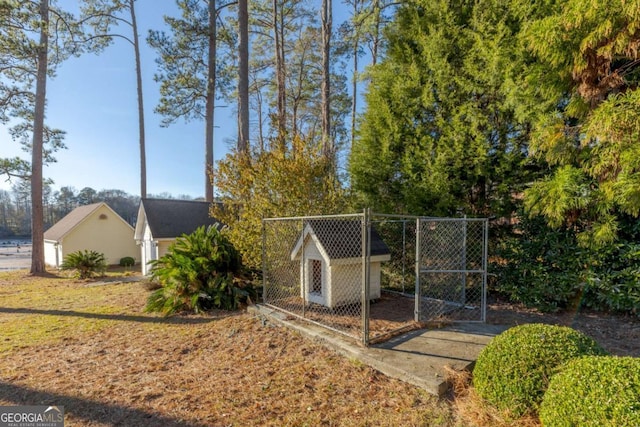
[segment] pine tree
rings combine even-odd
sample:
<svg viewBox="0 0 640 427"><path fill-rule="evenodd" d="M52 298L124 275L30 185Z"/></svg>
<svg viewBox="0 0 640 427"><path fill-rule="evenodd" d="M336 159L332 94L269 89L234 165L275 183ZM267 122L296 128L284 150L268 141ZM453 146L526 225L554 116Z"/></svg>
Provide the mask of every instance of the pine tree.
<svg viewBox="0 0 640 427"><path fill-rule="evenodd" d="M237 151L246 153L249 149L249 23L248 0L239 0L238 5L238 108L238 134Z"/></svg>
<svg viewBox="0 0 640 427"><path fill-rule="evenodd" d="M147 41L157 50L161 58L157 60L159 71L154 78L160 83L161 98L155 110L164 117L162 124L167 126L180 119L187 121L194 120L204 120L205 130L205 167L204 174L205 190L204 194L207 201L213 201L214 190L210 175L213 168L214 156L213 152L216 103L220 97L227 95L231 82L218 72L218 57L222 57L230 52L230 39L217 31L220 11L231 3L229 2L218 4L213 0L176 0L181 12L181 18L165 17L165 21L170 27L170 33L159 31L151 31Z"/></svg>
<svg viewBox="0 0 640 427"><path fill-rule="evenodd" d="M528 122L517 119L504 91L511 74L523 59L517 49L516 36L521 22L509 11L508 2L487 0L443 2L417 1L401 5L386 32L386 49L382 60L369 71L370 85L366 96L367 106L351 155L350 166L352 185L365 204L381 211L433 215L454 215L462 212L472 215L509 215L514 209L513 200L530 178L527 162Z"/></svg>
<svg viewBox="0 0 640 427"><path fill-rule="evenodd" d="M100 32L100 20L93 16L77 17L51 5L49 0L33 1L3 1L0 5L0 87L0 121L6 123L11 119L18 122L10 129L13 139L18 139L31 153L31 160L28 172L24 162L14 159L3 159L2 164L10 170L17 167L20 174L27 172L31 183L31 211L32 255L31 274L45 273L44 256L44 245L43 166L48 161L53 161L53 153L64 146L62 142L64 132L45 126L45 117L48 79L54 75L57 66L72 55L78 55L86 51L98 51L106 46L108 40L89 36L84 32L92 26Z"/></svg>
<svg viewBox="0 0 640 427"><path fill-rule="evenodd" d="M88 16L100 16L99 22L101 29L99 37L112 41L114 39L122 39L129 43L133 49L136 78L136 86L138 113L138 124L140 163L140 197L146 197L147 189L146 156L146 146L144 104L142 81L142 73L140 53L140 47L136 13L135 0L85 0L84 14ZM116 32L114 28L124 24L127 29L121 32Z"/></svg>
<svg viewBox="0 0 640 427"><path fill-rule="evenodd" d="M622 214L638 216L640 209L640 153L637 142L640 129L640 60L637 49L640 39L637 24L640 8L637 2L595 0L591 1L572 0L558 4L548 15L532 22L522 38L537 60L523 77L524 97L534 107L527 110L536 118L532 146L534 153L556 168L553 174L535 183L526 193L526 203L530 213L544 215L551 226L570 225L583 232L579 235L583 244L601 244L615 240L618 228L618 217Z"/></svg>
<svg viewBox="0 0 640 427"><path fill-rule="evenodd" d="M324 112L325 121L331 125L324 128L334 152L343 147L346 133L344 121L349 107L345 103L346 94L345 77L339 73L334 43L329 40L327 62L323 64L322 26L317 17L322 14L317 4L302 0L283 0L271 1L257 0L252 3L250 22L252 36L250 65L252 78L250 85L252 107L257 119L258 147L268 150L267 143L278 141L277 135L283 136L280 141L287 141L296 136L314 145L323 145L323 108L322 99L323 65L328 65L330 88L329 95L325 92L325 98L331 98ZM328 111L330 120L325 120Z"/></svg>

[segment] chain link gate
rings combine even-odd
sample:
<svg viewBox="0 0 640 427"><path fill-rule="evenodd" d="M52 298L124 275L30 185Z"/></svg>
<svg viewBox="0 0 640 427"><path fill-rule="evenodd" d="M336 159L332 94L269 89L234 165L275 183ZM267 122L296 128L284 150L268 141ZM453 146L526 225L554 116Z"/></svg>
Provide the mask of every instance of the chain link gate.
<svg viewBox="0 0 640 427"><path fill-rule="evenodd" d="M441 219L371 214L361 214L313 217L263 219L263 301L266 305L356 339L367 345L372 340L380 340L404 330L416 328L423 322L436 319L451 321L485 321L487 221L475 219Z"/></svg>
<svg viewBox="0 0 640 427"><path fill-rule="evenodd" d="M422 218L417 221L417 257L416 270L419 275L420 297L416 302L416 316L422 321L441 319L449 321L471 321L482 322L486 321L487 250L488 244L488 220L467 218L454 219L434 218Z"/></svg>

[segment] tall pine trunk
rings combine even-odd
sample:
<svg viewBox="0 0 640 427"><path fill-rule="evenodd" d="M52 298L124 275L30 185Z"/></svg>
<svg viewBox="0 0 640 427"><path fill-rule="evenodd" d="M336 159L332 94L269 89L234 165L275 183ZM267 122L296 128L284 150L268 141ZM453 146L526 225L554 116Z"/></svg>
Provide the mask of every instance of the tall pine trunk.
<svg viewBox="0 0 640 427"><path fill-rule="evenodd" d="M216 88L216 51L217 35L216 31L217 17L216 4L215 0L209 0L208 4L209 26L208 67L207 75L208 74L205 111L205 198L206 202L213 202L214 194L213 169L214 155L213 151L214 145L214 119Z"/></svg>
<svg viewBox="0 0 640 427"><path fill-rule="evenodd" d="M354 23L353 46L352 95L351 116L351 147L353 147L355 137L357 106L358 89L359 67L360 32L360 23ZM360 0L353 0L353 16L355 17L359 15L360 11Z"/></svg>
<svg viewBox="0 0 640 427"><path fill-rule="evenodd" d="M278 140L283 144L283 139L286 133L286 98L285 75L284 53L283 26L284 24L281 10L278 6L278 0L273 0L273 21L275 52L276 79L277 89L277 118Z"/></svg>
<svg viewBox="0 0 640 427"><path fill-rule="evenodd" d="M330 103L331 82L330 81L330 54L332 26L332 0L322 0L321 18L322 24L322 81L321 85L322 133L322 141L323 153L326 158L332 161L334 149L331 138Z"/></svg>
<svg viewBox="0 0 640 427"><path fill-rule="evenodd" d="M239 46L238 44L239 64L238 93L238 138L237 149L239 153L248 153L249 149L249 70L248 66L249 58L248 35L248 0L238 0L238 22Z"/></svg>
<svg viewBox="0 0 640 427"><path fill-rule="evenodd" d="M372 53L371 65L374 66L377 64L378 54L378 50L380 42L381 24L381 7L380 0L376 0L374 6L374 31L372 44L371 55Z"/></svg>
<svg viewBox="0 0 640 427"><path fill-rule="evenodd" d="M141 66L139 40L137 27L137 23L134 4L136 0L129 0L129 4L131 17L131 21L133 33L133 41L135 56L136 75L137 87L138 112L139 124L139 140L140 162L140 197L145 199L147 195L146 166L146 152L145 129L144 111L142 85Z"/></svg>
<svg viewBox="0 0 640 427"><path fill-rule="evenodd" d="M37 62L36 91L34 113L32 149L31 197L32 209L31 223L32 241L32 253L31 274L41 274L45 272L44 253L43 178L43 152L44 122L46 99L46 91L48 64L49 24L49 0L40 0L39 10L41 23L40 30L40 38L37 50Z"/></svg>

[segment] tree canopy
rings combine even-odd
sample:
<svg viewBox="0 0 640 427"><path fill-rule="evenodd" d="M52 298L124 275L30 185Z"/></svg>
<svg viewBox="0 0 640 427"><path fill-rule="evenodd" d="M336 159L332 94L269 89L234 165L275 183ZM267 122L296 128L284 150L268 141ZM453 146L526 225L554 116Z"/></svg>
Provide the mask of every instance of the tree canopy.
<svg viewBox="0 0 640 427"><path fill-rule="evenodd" d="M353 188L362 195L364 203L383 211L433 215L451 215L461 211L473 215L503 214L513 210L512 199L532 177L533 168L527 159L527 146L530 126L527 120L518 120L507 91L512 73L526 58L518 50L517 36L522 23L505 1L418 1L402 3L385 34L387 43L383 59L369 71L370 84L366 97L367 104L351 154L350 167Z"/></svg>
<svg viewBox="0 0 640 427"><path fill-rule="evenodd" d="M291 141L271 144L270 150L255 151L251 157L245 153L232 153L220 161L216 175L221 203L213 206L213 216L229 226L228 231L231 241L243 254L245 265L257 268L261 265L262 233L262 219L279 216L294 216L342 213L346 206L345 191L333 173L332 161L324 155L320 146L311 145L298 137L294 137Z"/></svg>
<svg viewBox="0 0 640 427"><path fill-rule="evenodd" d="M637 28L639 5L621 0L587 2L583 0L532 2L518 0L444 1L430 2L417 0L401 4L386 32L386 47L381 61L369 71L371 82L366 96L367 104L350 158L351 182L364 203L383 210L435 215L462 212L477 215L507 215L524 192L529 215L543 214L551 226L572 225L583 231L582 242L610 241L615 238L618 214L638 215L640 211L640 173L638 161L638 94L640 33Z"/></svg>
<svg viewBox="0 0 640 427"><path fill-rule="evenodd" d="M640 133L640 94L638 90L640 71L638 19L640 15L640 5L622 0L589 2L572 0L559 3L549 15L531 22L521 36L524 45L534 54L537 61L521 78L526 82L535 81L536 89L529 94L542 100L547 109L533 113L534 129L531 147L535 155L556 167L554 172L533 185L526 193L527 207L531 213L544 215L551 225L570 224L581 230L582 244L598 244L616 239L619 214L639 215L640 209L640 162L638 140Z"/></svg>
<svg viewBox="0 0 640 427"><path fill-rule="evenodd" d="M63 132L46 127L45 120L48 79L54 75L57 66L70 57L88 51L98 51L106 46L109 39L91 36L92 31L99 33L104 30L104 23L98 15L77 17L57 7L55 1L46 0L30 1L4 1L0 6L0 122L16 121L10 131L14 139L18 139L31 155L29 175L31 182L32 223L31 227L33 244L31 270L32 275L44 272L43 165L54 158L50 154L62 146ZM1 161L9 174L24 170L25 164L18 159L5 159Z"/></svg>

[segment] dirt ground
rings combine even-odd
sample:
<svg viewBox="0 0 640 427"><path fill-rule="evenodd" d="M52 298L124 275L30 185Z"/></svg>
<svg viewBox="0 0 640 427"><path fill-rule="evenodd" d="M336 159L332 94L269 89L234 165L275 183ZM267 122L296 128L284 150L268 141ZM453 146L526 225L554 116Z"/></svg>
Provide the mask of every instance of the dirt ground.
<svg viewBox="0 0 640 427"><path fill-rule="evenodd" d="M458 426L450 405L413 386L385 376L368 367L344 357L288 329L244 313L214 312L201 315L184 315L164 318L142 311L149 292L142 283L114 283L77 281L59 277L38 278L5 271L0 277L0 405L56 405L65 407L65 426L97 427L118 426L132 427L277 426L287 425L334 426Z"/></svg>
<svg viewBox="0 0 640 427"><path fill-rule="evenodd" d="M489 297L487 308L487 323L508 326L514 326L527 323L544 323L568 326L584 333L594 339L604 348L613 355L640 357L640 316L636 316L595 312L591 310L565 311L554 313L545 313L493 297ZM406 298L399 300L392 298L384 297L378 302L371 305L372 320L370 328L373 333L379 332L383 333L404 326L408 327L411 323L412 308L413 300ZM446 319L442 322L447 323Z"/></svg>
<svg viewBox="0 0 640 427"><path fill-rule="evenodd" d="M616 355L640 357L640 316L628 316L595 312L587 310L577 312L567 311L556 313L544 313L494 298L489 298L487 310L487 322L492 324L515 325L536 322L570 326L590 336L611 353ZM384 298L371 306L372 319L370 328L373 335L378 334L382 337L395 330L408 330L419 326L412 323L413 301L409 299ZM6 270L28 269L31 261L31 245L20 242L19 247L14 244L0 244L0 271ZM333 316L335 326L346 331L353 329L353 333L357 333L360 323L358 319L354 321L351 315L343 319ZM319 314L315 320L323 321Z"/></svg>
<svg viewBox="0 0 640 427"><path fill-rule="evenodd" d="M619 356L640 356L640 317L595 312L587 310L552 313L545 313L495 298L489 298L487 309L487 323L509 326L514 326L526 323L543 323L569 326L582 332L594 339L610 353ZM414 299L387 293L383 293L381 298L370 306L371 317L369 329L372 342L379 342L391 336L424 326L439 326L450 322L445 316L433 322L421 325L413 322ZM359 308L331 310L324 307L312 305L305 311L305 316L314 321L325 324L351 335L360 336L361 332L360 313ZM290 303L285 306L293 312L302 313L299 297L296 304Z"/></svg>
<svg viewBox="0 0 640 427"><path fill-rule="evenodd" d="M640 316L621 315L595 312L589 310L571 311L566 311L555 313L544 313L518 305L511 304L494 298L488 303L487 322L493 324L502 324L512 326L527 323L542 323L562 325L571 327L584 333L594 339L604 348L613 355L640 357Z"/></svg>

